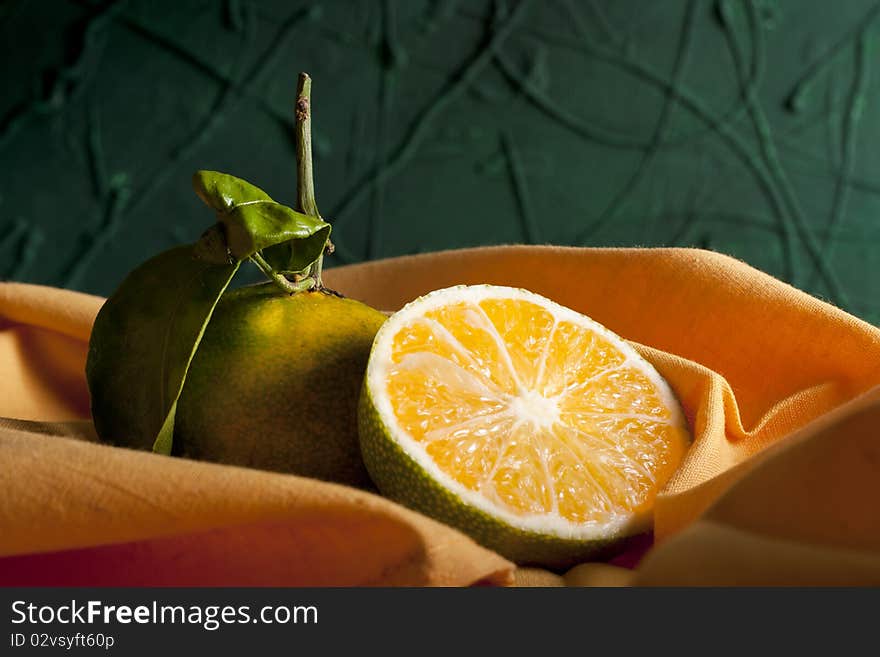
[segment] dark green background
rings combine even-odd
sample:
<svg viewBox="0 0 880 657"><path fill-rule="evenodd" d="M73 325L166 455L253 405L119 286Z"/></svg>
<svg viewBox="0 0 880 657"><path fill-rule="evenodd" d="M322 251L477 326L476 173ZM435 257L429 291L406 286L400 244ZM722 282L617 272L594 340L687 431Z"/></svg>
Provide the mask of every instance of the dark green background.
<svg viewBox="0 0 880 657"><path fill-rule="evenodd" d="M108 294L135 264L174 244L194 240L214 219L190 190L190 174L199 167L224 170L256 182L281 202L292 202L295 182L291 109L299 70L312 74L318 202L334 226L338 252L330 264L469 245L522 242L586 245L698 245L734 255L875 323L880 322L880 120L876 0L700 1L571 0L519 2L443 1L208 2L195 0L110 2L17 0L0 3L3 91L0 118L0 276Z"/></svg>

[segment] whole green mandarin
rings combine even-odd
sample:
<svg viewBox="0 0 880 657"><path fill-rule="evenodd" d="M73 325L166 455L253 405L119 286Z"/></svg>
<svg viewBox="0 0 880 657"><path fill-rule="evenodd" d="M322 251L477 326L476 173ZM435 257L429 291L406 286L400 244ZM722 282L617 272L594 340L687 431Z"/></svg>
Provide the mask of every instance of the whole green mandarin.
<svg viewBox="0 0 880 657"><path fill-rule="evenodd" d="M288 295L270 283L236 289L221 297L191 365L177 408L173 453L197 459L284 472L363 487L371 485L359 452L356 415L357 401L374 335L386 318L384 314L360 302L319 290Z"/></svg>

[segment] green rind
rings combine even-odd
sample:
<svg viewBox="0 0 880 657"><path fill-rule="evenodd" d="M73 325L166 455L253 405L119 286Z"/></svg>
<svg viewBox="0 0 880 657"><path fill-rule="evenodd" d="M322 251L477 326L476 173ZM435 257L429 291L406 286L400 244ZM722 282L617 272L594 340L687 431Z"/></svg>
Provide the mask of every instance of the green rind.
<svg viewBox="0 0 880 657"><path fill-rule="evenodd" d="M356 300L316 291L286 295L269 282L228 291L220 300L193 362L178 404L173 455L299 475L364 488L373 488L361 458L357 433L357 403L374 336L386 319L384 314Z"/></svg>
<svg viewBox="0 0 880 657"><path fill-rule="evenodd" d="M482 545L519 564L561 569L592 559L598 559L620 551L632 536L628 534L613 535L601 540L573 540L517 528L471 505L443 487L419 464L396 443L388 433L374 404L367 380L365 380L359 401L358 423L361 451L368 473L382 494L402 504L462 531Z"/></svg>

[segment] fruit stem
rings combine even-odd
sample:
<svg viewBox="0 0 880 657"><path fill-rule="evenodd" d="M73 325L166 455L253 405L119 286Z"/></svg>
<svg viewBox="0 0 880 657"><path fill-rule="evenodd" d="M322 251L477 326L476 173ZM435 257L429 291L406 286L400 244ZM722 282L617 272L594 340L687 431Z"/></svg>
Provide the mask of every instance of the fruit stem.
<svg viewBox="0 0 880 657"><path fill-rule="evenodd" d="M267 261L256 251L250 258L262 272L287 294L292 294L310 289L315 286L316 280L310 277L294 283L281 274L275 271Z"/></svg>
<svg viewBox="0 0 880 657"><path fill-rule="evenodd" d="M311 125L311 77L305 72L299 74L295 110L295 132L297 171L297 198L298 210L303 213L314 217L321 218L315 199L312 152ZM319 290L323 288L322 276L324 249L315 261L309 267L305 275L314 280L314 287ZM332 249L329 239L324 250Z"/></svg>
<svg viewBox="0 0 880 657"><path fill-rule="evenodd" d="M311 132L311 118L310 103L311 79L307 73L300 73L298 78L297 95L295 110L297 179L297 196L298 210L305 214L316 217L320 217L315 198L312 155Z"/></svg>

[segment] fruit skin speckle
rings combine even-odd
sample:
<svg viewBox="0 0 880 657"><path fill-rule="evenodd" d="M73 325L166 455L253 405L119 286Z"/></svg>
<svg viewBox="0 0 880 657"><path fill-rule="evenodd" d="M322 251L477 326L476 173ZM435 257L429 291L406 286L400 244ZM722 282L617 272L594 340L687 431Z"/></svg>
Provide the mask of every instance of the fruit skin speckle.
<svg viewBox="0 0 880 657"><path fill-rule="evenodd" d="M564 539L513 527L468 504L439 484L388 435L379 416L366 383L361 393L358 409L358 422L361 450L368 471L383 495L462 531L484 546L519 564L534 565L561 570L587 560L604 558L623 550L630 536L611 536L603 540L586 541Z"/></svg>
<svg viewBox="0 0 880 657"><path fill-rule="evenodd" d="M237 289L222 296L193 361L177 409L174 454L204 460L291 473L366 488L372 487L358 449L356 410L359 393L374 336L386 318L384 314L360 302L321 292L306 292L288 296L268 283Z"/></svg>

